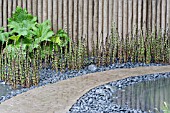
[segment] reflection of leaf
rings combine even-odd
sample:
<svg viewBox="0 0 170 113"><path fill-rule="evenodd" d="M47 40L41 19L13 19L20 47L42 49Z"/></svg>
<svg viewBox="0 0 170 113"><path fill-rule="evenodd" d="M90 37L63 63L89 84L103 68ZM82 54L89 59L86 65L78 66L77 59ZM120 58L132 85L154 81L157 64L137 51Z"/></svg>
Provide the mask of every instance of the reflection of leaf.
<svg viewBox="0 0 170 113"><path fill-rule="evenodd" d="M157 109L159 108L154 108L158 113L162 113L160 112L166 113L170 113L169 105L165 102L163 102L163 105L161 107L161 112Z"/></svg>

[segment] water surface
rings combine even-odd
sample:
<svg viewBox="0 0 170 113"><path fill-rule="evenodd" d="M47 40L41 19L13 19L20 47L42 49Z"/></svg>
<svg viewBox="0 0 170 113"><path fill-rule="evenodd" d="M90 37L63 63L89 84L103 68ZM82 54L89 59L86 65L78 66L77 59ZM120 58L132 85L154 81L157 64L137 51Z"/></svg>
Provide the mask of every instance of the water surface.
<svg viewBox="0 0 170 113"><path fill-rule="evenodd" d="M127 106L134 109L140 109L144 111L154 111L155 113L155 108L156 108L160 111L163 107L163 102L169 103L170 105L170 78L163 78L159 79L150 81L146 81L138 83L131 85L128 86L122 89L117 91L113 96L114 97L119 97L114 99L114 103L121 105L123 107L127 107Z"/></svg>

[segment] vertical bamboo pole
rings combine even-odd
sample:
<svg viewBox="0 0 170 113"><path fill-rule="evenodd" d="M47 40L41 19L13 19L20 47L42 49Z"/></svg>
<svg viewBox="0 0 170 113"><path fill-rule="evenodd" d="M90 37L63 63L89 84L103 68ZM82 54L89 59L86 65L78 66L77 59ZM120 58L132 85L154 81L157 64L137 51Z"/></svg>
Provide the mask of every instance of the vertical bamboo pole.
<svg viewBox="0 0 170 113"><path fill-rule="evenodd" d="M77 16L78 13L77 6L78 8L77 4L78 6L77 2L78 4L77 0L74 0L74 6L73 4L74 8L73 11L74 9L74 13L73 17L74 15L73 20L73 41L76 42L77 42L77 37L78 31L77 24L78 22L77 18L78 14Z"/></svg>
<svg viewBox="0 0 170 113"><path fill-rule="evenodd" d="M167 27L170 30L170 0L167 0L167 11L166 12L167 12L167 19L166 19L167 20ZM170 36L170 33L169 33L169 36ZM170 32L170 31L169 31Z"/></svg>
<svg viewBox="0 0 170 113"><path fill-rule="evenodd" d="M128 33L127 46L128 51L127 55L130 59L131 55L131 53L130 50L131 52L130 45L132 34L132 29L133 15L133 9L132 8L133 4L133 0L128 0Z"/></svg>
<svg viewBox="0 0 170 113"><path fill-rule="evenodd" d="M23 8L26 8L26 1L28 0L22 0L22 4Z"/></svg>
<svg viewBox="0 0 170 113"><path fill-rule="evenodd" d="M108 15L107 16L108 9L108 5L106 4L108 4L107 0L104 0L103 3L103 45L106 46L107 30L108 30L107 28L108 24L107 26L108 17L107 19Z"/></svg>
<svg viewBox="0 0 170 113"><path fill-rule="evenodd" d="M152 4L152 0L148 0L150 1L147 1L148 6L148 10L147 15L148 15L147 22L147 27L149 31L148 31L149 33L152 29L151 26L152 28L152 23L151 25L152 19L152 13L151 8Z"/></svg>
<svg viewBox="0 0 170 113"><path fill-rule="evenodd" d="M8 12L8 18L10 18L12 16L12 1L11 0L8 0L8 11L7 12ZM2 8L0 7L0 9ZM7 29L9 31L9 29ZM0 12L2 12L0 11ZM8 21L7 21L8 22ZM7 24L8 24L8 23Z"/></svg>
<svg viewBox="0 0 170 113"><path fill-rule="evenodd" d="M103 23L102 19L103 21L102 14L103 16L102 12L103 6L102 4L103 0L98 0L99 7L98 8L98 15L99 13L98 18L98 40L99 48L100 48L102 40L103 35L102 30L102 21ZM100 52L102 51L100 50L99 50Z"/></svg>
<svg viewBox="0 0 170 113"><path fill-rule="evenodd" d="M12 7L14 13L15 9L16 11L17 4L17 0L13 0L13 9Z"/></svg>
<svg viewBox="0 0 170 113"><path fill-rule="evenodd" d="M138 30L139 34L142 27L142 0L138 0Z"/></svg>
<svg viewBox="0 0 170 113"><path fill-rule="evenodd" d="M8 0L8 17L9 19L12 15L12 1L10 0ZM0 5L0 10L1 10L1 6ZM1 11L0 11L0 12L1 12Z"/></svg>
<svg viewBox="0 0 170 113"><path fill-rule="evenodd" d="M123 3L123 40L124 44L123 42L124 49L123 47L124 60L126 63L127 58L126 54L127 56L126 43L126 39L127 41L126 37L128 33L128 0L124 0Z"/></svg>
<svg viewBox="0 0 170 113"><path fill-rule="evenodd" d="M147 14L147 0L143 0L143 24L142 22L143 26L143 31L144 37L146 40L146 28Z"/></svg>
<svg viewBox="0 0 170 113"><path fill-rule="evenodd" d="M3 18L2 11L3 11L2 8L3 4L2 6L2 0L0 0L0 27L4 26L3 25L3 21L2 23Z"/></svg>
<svg viewBox="0 0 170 113"><path fill-rule="evenodd" d="M133 12L132 5L133 7L133 2L132 1L134 0L128 0L128 30L129 38L132 33L132 23L133 17L132 19Z"/></svg>
<svg viewBox="0 0 170 113"><path fill-rule="evenodd" d="M138 17L137 10L137 1L139 0L133 0L133 36L136 35L137 25L137 15Z"/></svg>
<svg viewBox="0 0 170 113"><path fill-rule="evenodd" d="M152 33L155 33L156 29L155 30L156 24L156 0L152 0Z"/></svg>
<svg viewBox="0 0 170 113"><path fill-rule="evenodd" d="M27 9L28 13L31 13L32 15L32 0L27 0Z"/></svg>
<svg viewBox="0 0 170 113"><path fill-rule="evenodd" d="M93 34L94 46L97 47L97 42L98 38L97 40L98 36L98 33L97 35L98 29L98 0L94 0L94 18L93 23L94 21L93 30L94 30ZM96 49L96 48L95 47L95 49Z"/></svg>
<svg viewBox="0 0 170 113"><path fill-rule="evenodd" d="M73 0L69 0L69 6L68 4L69 8L69 12L68 16L69 20L68 22L70 22L68 24L69 32L68 32L71 39L73 39L73 33L72 35L73 31L72 33L73 29L73 17L72 19L73 15Z"/></svg>
<svg viewBox="0 0 170 113"><path fill-rule="evenodd" d="M57 30L57 0L53 0L53 31L56 32Z"/></svg>
<svg viewBox="0 0 170 113"><path fill-rule="evenodd" d="M88 11L87 13L88 9L87 11L88 6L88 2L89 1L85 0L83 2L84 6L83 4L83 38L85 38L85 41L87 41L88 25L88 20L87 22L88 18ZM86 44L84 44L86 48L87 42L84 42ZM87 51L87 48L86 49Z"/></svg>
<svg viewBox="0 0 170 113"><path fill-rule="evenodd" d="M22 0L18 0L18 5L16 6L22 7Z"/></svg>
<svg viewBox="0 0 170 113"><path fill-rule="evenodd" d="M84 58L82 52L83 51L82 46L83 48L82 44L83 42L82 41L83 37L82 39L83 31L83 0L79 0L78 3L78 59L77 57L78 61L78 68L80 69L83 64Z"/></svg>
<svg viewBox="0 0 170 113"><path fill-rule="evenodd" d="M47 3L48 9L47 13L48 11L47 16L48 20L52 23L52 17L53 11L52 7L53 8L52 6L53 2L53 0L49 0L47 1L48 5ZM54 16L56 16L55 14ZM53 25L54 24L52 24L52 25Z"/></svg>
<svg viewBox="0 0 170 113"><path fill-rule="evenodd" d="M157 35L160 31L161 23L161 0L157 0Z"/></svg>
<svg viewBox="0 0 170 113"><path fill-rule="evenodd" d="M43 23L46 19L47 21L48 15L48 6L47 8L48 3L47 5L48 0L43 0L43 7L42 5L43 9L43 15L42 19L43 17Z"/></svg>
<svg viewBox="0 0 170 113"><path fill-rule="evenodd" d="M62 29L62 22L63 24L62 15L62 0L58 0L58 29Z"/></svg>
<svg viewBox="0 0 170 113"><path fill-rule="evenodd" d="M162 33L162 37L164 35L166 26L166 0L162 0L162 8L161 12L162 10L161 15L161 20L162 18L161 22L162 24L161 25Z"/></svg>
<svg viewBox="0 0 170 113"><path fill-rule="evenodd" d="M37 16L37 0L33 0L32 3L33 4L32 7L33 13L32 11L33 15L33 16Z"/></svg>
<svg viewBox="0 0 170 113"><path fill-rule="evenodd" d="M162 23L161 27L162 31L162 47L161 51L162 61L164 62L165 59L164 54L165 54L164 51L164 42L165 44L164 40L165 36L164 38L166 27L166 0L162 0L162 10L161 15L162 13L161 17L162 21L161 23Z"/></svg>
<svg viewBox="0 0 170 113"><path fill-rule="evenodd" d="M118 24L118 0L114 0L114 4L113 8L114 6L113 11L113 22L117 30Z"/></svg>
<svg viewBox="0 0 170 113"><path fill-rule="evenodd" d="M156 53L157 48L155 49L154 50L154 46L156 46L156 40L155 42L156 38L155 40L156 30L156 1L158 0L152 0L152 36L153 34L152 41L152 57L155 57L156 59L156 55L157 51ZM153 46L153 44L154 44L154 45Z"/></svg>
<svg viewBox="0 0 170 113"><path fill-rule="evenodd" d="M123 28L122 30L123 26L122 24L123 22L123 3L122 5L123 1L124 0L119 0L118 7L119 5L118 10L118 30L120 41L122 38Z"/></svg>
<svg viewBox="0 0 170 113"><path fill-rule="evenodd" d="M138 60L140 62L142 61L142 56L143 54L142 54L142 50L143 48L142 47L144 46L142 46L141 28L142 29L142 0L138 0L138 30L137 33L138 33L138 37L140 38L138 40L139 47L138 48L139 48L138 50L140 51L138 52ZM142 48L142 49L141 48Z"/></svg>
<svg viewBox="0 0 170 113"><path fill-rule="evenodd" d="M109 0L108 3L108 21L109 19L108 24L108 36L111 36L112 23L113 15L113 0Z"/></svg>
<svg viewBox="0 0 170 113"><path fill-rule="evenodd" d="M7 28L6 30L7 25L7 0L3 0L3 28L4 26L6 32Z"/></svg>
<svg viewBox="0 0 170 113"><path fill-rule="evenodd" d="M123 3L123 35L124 41L125 43L125 39L128 32L128 0L124 0Z"/></svg>
<svg viewBox="0 0 170 113"><path fill-rule="evenodd" d="M88 44L89 54L91 55L93 47L92 43L93 39L92 32L93 28L92 30L93 18L92 12L93 14L92 10L93 12L93 5L92 7L93 3L92 0L89 0L88 9Z"/></svg>
<svg viewBox="0 0 170 113"><path fill-rule="evenodd" d="M118 5L119 6L118 9L118 35L119 33L118 46L119 46L118 49L119 47L118 52L118 56L121 61L122 59L122 41L123 35L122 37L123 29L123 0L119 0Z"/></svg>
<svg viewBox="0 0 170 113"><path fill-rule="evenodd" d="M38 22L41 23L42 21L42 9L43 3L42 5L42 0L38 0Z"/></svg>
<svg viewBox="0 0 170 113"><path fill-rule="evenodd" d="M167 32L168 32L168 37L170 37L170 0L167 0ZM169 53L169 62L168 63L170 63L170 53ZM170 48L170 47L168 49ZM170 43L169 43L170 44ZM170 46L170 45L169 46Z"/></svg>
<svg viewBox="0 0 170 113"><path fill-rule="evenodd" d="M79 0L78 3L78 39L79 41L77 42L81 42L81 39L83 31L83 0Z"/></svg>
<svg viewBox="0 0 170 113"><path fill-rule="evenodd" d="M63 28L67 33L67 11L68 13L67 6L67 0L63 0Z"/></svg>

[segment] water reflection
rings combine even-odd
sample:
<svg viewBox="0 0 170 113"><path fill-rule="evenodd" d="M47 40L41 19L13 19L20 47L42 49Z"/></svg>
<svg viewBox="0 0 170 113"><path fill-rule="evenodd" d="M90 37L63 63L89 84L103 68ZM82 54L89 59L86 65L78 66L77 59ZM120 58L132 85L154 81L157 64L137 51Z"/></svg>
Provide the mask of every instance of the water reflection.
<svg viewBox="0 0 170 113"><path fill-rule="evenodd" d="M161 79L149 81L142 82L128 86L122 89L117 91L113 96L116 97L115 96L119 97L117 99L115 98L114 101L116 103L122 106L123 107L127 107L127 106L134 109L140 109L144 111L151 111L155 112L155 109L153 108L157 108L160 111L163 106L163 102L169 103L170 105L170 78L161 78Z"/></svg>

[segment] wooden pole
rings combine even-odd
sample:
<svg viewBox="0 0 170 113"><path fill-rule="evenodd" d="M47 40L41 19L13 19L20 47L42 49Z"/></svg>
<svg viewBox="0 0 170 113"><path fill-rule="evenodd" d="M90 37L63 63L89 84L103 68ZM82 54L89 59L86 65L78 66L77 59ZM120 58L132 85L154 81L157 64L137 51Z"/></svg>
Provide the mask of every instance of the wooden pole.
<svg viewBox="0 0 170 113"><path fill-rule="evenodd" d="M53 19L53 23L52 21L53 27L52 25L53 29L53 30L56 34L57 28L57 0L53 0L53 5L52 3L53 7L53 13L52 11L53 18L52 16Z"/></svg>

